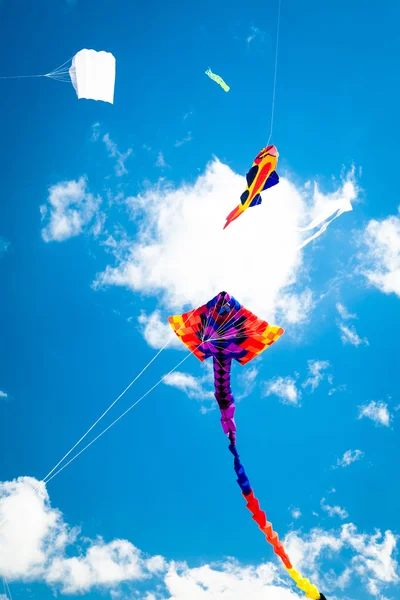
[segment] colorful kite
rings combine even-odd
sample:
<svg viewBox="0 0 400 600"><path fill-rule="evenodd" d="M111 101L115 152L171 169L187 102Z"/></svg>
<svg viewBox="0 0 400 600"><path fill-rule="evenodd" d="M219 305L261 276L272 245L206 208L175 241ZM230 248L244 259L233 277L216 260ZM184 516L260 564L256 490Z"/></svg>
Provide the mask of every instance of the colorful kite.
<svg viewBox="0 0 400 600"><path fill-rule="evenodd" d="M305 592L307 598L318 600L326 600L325 596L318 591L316 587L303 577L294 569L288 556L271 523L267 521L266 514L260 508L242 464L236 446L236 426L234 418L235 406L230 383L231 364L233 359L244 365L280 338L284 332L282 328L270 325L253 314L226 292L222 292L206 304L192 311L176 316L169 317L169 323L176 334L192 353L201 361L213 357L215 394L220 409L222 427L230 442L229 449L234 457L234 469L237 476L237 480L252 516L269 543L273 546L275 552L281 559L286 569L299 588Z"/></svg>
<svg viewBox="0 0 400 600"><path fill-rule="evenodd" d="M210 68L204 73L211 79L217 83L223 88L225 92L229 92L230 88L224 81L221 77L213 73Z"/></svg>
<svg viewBox="0 0 400 600"><path fill-rule="evenodd" d="M240 216L247 208L259 205L262 201L261 192L279 183L279 177L275 170L277 165L279 154L275 146L269 145L261 150L254 160L253 164L246 176L247 184L247 188L240 198L241 204L234 209L227 217L224 229L234 220Z"/></svg>

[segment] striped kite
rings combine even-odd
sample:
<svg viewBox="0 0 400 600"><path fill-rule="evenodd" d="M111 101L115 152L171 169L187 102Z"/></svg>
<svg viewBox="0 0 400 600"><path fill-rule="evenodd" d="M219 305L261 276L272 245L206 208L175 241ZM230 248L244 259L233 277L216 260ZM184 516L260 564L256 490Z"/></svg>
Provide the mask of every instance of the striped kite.
<svg viewBox="0 0 400 600"><path fill-rule="evenodd" d="M229 439L229 449L234 458L234 468L241 491L254 520L283 563L286 569L301 590L305 592L307 598L315 600L326 600L325 596L312 584L295 570L277 534L261 509L240 460L236 444L236 426L234 418L235 406L230 383L231 365L233 358L242 365L246 364L281 337L284 332L282 328L271 325L257 317L226 292L221 292L206 304L196 309L181 315L168 317L169 323L176 334L192 353L201 361L213 357L215 395L221 414L222 429Z"/></svg>

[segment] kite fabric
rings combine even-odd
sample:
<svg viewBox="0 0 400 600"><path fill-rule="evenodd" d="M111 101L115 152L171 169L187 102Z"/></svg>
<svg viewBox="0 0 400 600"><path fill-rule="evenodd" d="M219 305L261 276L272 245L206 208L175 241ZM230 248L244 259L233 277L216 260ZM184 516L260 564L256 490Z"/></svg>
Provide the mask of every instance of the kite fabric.
<svg viewBox="0 0 400 600"><path fill-rule="evenodd" d="M98 52L94 50L83 49L74 56L69 71L70 78L79 99L88 99L107 102L113 104L115 83L116 65L115 57L111 53L103 51Z"/></svg>
<svg viewBox="0 0 400 600"><path fill-rule="evenodd" d="M230 88L221 77L213 73L210 68L204 73L208 76L208 77L220 85L225 92L229 92Z"/></svg>
<svg viewBox="0 0 400 600"><path fill-rule="evenodd" d="M107 102L113 104L114 100L115 79L116 69L116 59L110 52L82 49L70 59L54 70L48 73L40 75L33 75L0 77L0 79L14 79L37 78L44 77L67 83L72 83L79 100L82 98ZM72 62L71 67L67 66Z"/></svg>
<svg viewBox="0 0 400 600"><path fill-rule="evenodd" d="M240 198L241 203L227 216L223 230L233 221L239 217L247 208L259 205L262 201L261 192L278 184L279 182L279 177L276 170L279 154L275 146L269 145L259 152L255 159L251 168L246 175L247 184L247 188Z"/></svg>
<svg viewBox="0 0 400 600"><path fill-rule="evenodd" d="M168 321L178 337L200 361L213 357L215 395L221 414L222 427L229 440L229 449L234 458L234 468L241 491L254 520L283 563L288 573L308 598L315 600L326 600L325 596L319 592L317 588L295 570L283 546L266 515L260 508L240 459L236 444L235 404L231 389L230 376L232 360L234 359L242 365L246 364L279 339L284 332L282 328L271 325L257 317L226 292L221 292L206 304L192 311L179 315L169 317Z"/></svg>

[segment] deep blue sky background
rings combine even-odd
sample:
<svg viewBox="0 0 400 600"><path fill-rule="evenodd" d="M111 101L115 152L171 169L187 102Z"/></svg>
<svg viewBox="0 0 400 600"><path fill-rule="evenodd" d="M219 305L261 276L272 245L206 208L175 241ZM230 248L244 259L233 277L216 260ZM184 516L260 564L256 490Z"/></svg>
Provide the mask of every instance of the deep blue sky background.
<svg viewBox="0 0 400 600"><path fill-rule="evenodd" d="M63 243L46 244L41 237L40 205L46 202L48 186L87 174L92 189L111 187L112 166L104 150L91 142L92 124L99 121L121 150L134 148L124 183L113 181L127 193L138 193L145 179L155 182L160 173L153 163L160 150L171 167L166 175L174 182L194 181L214 154L242 174L269 132L276 20L275 3L211 2L144 2L79 0L74 7L59 0L27 2L4 0L0 6L0 75L37 74L52 70L84 47L109 50L118 58L115 106L78 100L72 86L46 79L0 80L1 146L0 235L10 242L9 250L0 259L0 387L11 399L0 404L0 478L5 481L24 474L41 478L154 354L127 318L154 306L154 302L118 288L95 292L90 285L109 259L92 239L81 236ZM258 390L241 403L238 418L243 458L258 494L277 530L284 534L292 521L288 506L300 506L305 531L318 524L324 527L338 525L321 512L320 501L333 486L338 490L333 502L345 506L360 531L399 528L396 429L376 428L370 420L357 420L357 406L371 400L397 401L398 300L353 281L321 303L301 344L280 342L262 361L262 379L299 372L305 377L308 359L330 360L336 384L346 384L348 392L328 397L327 383L305 398L300 409L280 404L277 398L261 398ZM327 237L320 246L315 276L328 267L335 274L336 259L349 250L350 232L370 219L396 213L400 90L398 78L400 4L391 1L380 7L360 1L328 3L283 0L274 136L283 166L302 182L317 175L329 191L331 175L339 176L342 165L362 167L362 203L335 224L342 232ZM215 411L202 417L197 403L175 389L161 386L124 420L49 486L52 503L64 512L67 523L82 525L85 536L125 537L145 551L195 563L231 555L243 561L270 559L270 550L248 521L231 470L231 462ZM370 347L343 346L337 329L334 305L339 298L360 316L356 328L369 339ZM174 351L164 353L120 403L124 409L184 356ZM348 448L361 448L366 457L348 469L332 471L331 466ZM227 95L203 75L208 66L232 87ZM226 512L223 519L206 490L204 480L219 493ZM171 472L179 475L186 493L178 493L170 481ZM180 149L173 146L191 130L194 141ZM49 589L31 587L37 598L52 598ZM246 41L253 25L262 31L249 45ZM185 362L192 374L200 373L195 358ZM25 597L25 586L13 585L15 597ZM363 600L367 593L356 589L353 598ZM187 526L195 518L200 527Z"/></svg>

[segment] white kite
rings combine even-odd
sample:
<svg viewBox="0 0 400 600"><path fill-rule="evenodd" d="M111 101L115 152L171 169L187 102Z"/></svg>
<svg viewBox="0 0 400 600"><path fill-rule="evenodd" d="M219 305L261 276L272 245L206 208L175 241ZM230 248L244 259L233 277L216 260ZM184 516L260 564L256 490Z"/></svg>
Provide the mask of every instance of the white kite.
<svg viewBox="0 0 400 600"><path fill-rule="evenodd" d="M116 59L111 53L103 51L97 51L90 49L82 49L69 60L56 69L48 73L41 75L0 77L0 79L15 79L45 77L57 80L63 82L72 83L79 99L97 100L113 104L114 100L115 77L116 71Z"/></svg>

